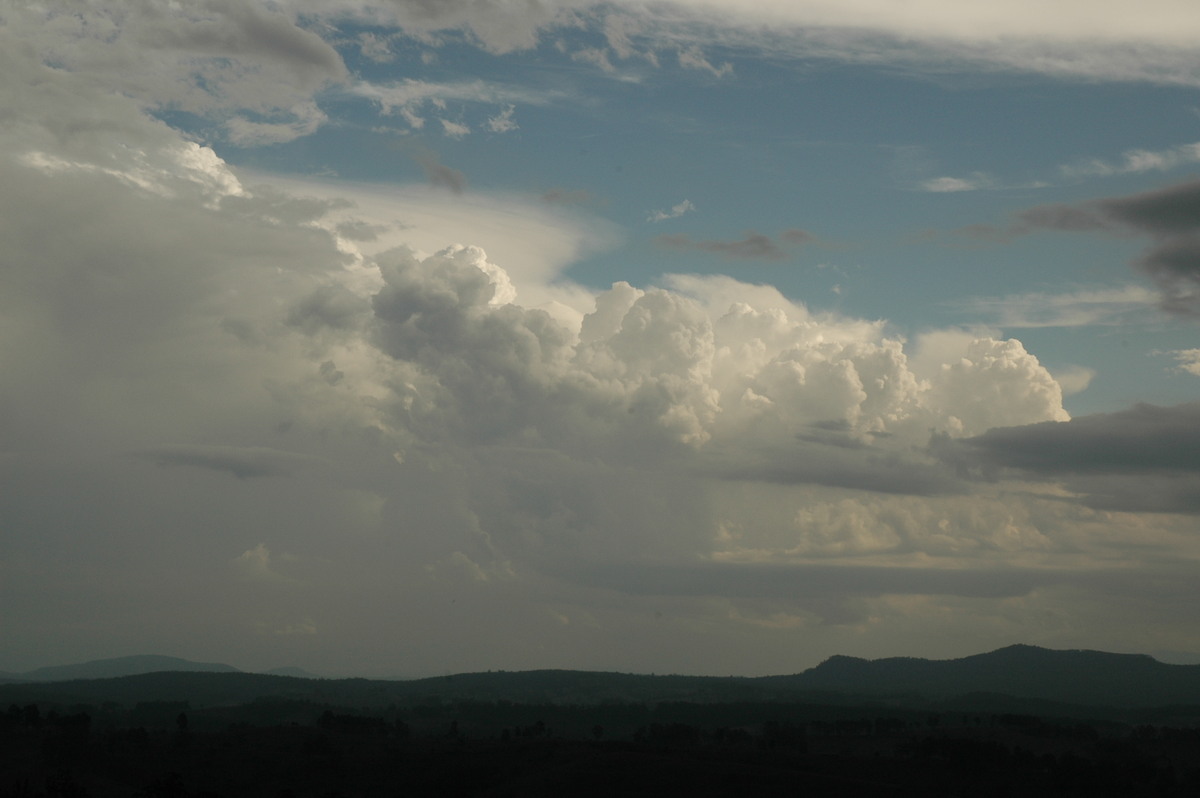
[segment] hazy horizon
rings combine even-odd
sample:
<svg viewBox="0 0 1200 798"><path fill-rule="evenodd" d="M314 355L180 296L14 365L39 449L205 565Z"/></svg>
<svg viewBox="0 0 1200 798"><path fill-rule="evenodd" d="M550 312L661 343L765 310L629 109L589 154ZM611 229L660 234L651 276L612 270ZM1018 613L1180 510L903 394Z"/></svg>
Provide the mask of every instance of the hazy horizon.
<svg viewBox="0 0 1200 798"><path fill-rule="evenodd" d="M1200 536L1200 15L1189 2L1154 0L1129 9L1075 2L912 3L704 0L452 0L0 3L0 620L0 669L9 672L149 652L258 671L293 666L324 675L412 678L470 671L552 669L749 676L800 672L831 656L956 658L1020 643L1200 661Z"/></svg>
<svg viewBox="0 0 1200 798"><path fill-rule="evenodd" d="M431 673L407 675L403 674L380 674L369 678L357 672L327 673L315 673L293 665L282 665L259 669L242 668L233 663L190 659L173 655L143 654L145 653L94 660L39 666L21 671L1 671L11 676L23 676L47 668L94 665L149 656L179 659L194 665L215 665L232 667L237 672L252 674L295 676L296 674L275 674L276 671L297 670L303 672L302 678L332 679L365 678L402 681L432 679L448 676L473 673L497 673L564 669L527 668L514 671L493 668L471 671ZM836 654L824 658L818 663L784 673L741 674L643 673L628 671L598 671L594 669L568 669L579 671L622 673L633 675L698 676L749 678L792 675L804 672L823 663L832 657L841 656ZM1177 652L1162 652L1148 655L1161 663L1171 665L1200 665L1200 658L1184 656L1177 660L1173 658ZM876 657L859 658L869 660L904 659L884 655ZM916 657L933 661L943 661L960 659L963 657L931 658ZM1145 655L1147 652L1092 652L1118 654ZM1068 653L1081 650L1059 649L1046 649L1053 652ZM993 653L997 650L975 653L975 655ZM73 676L69 678L90 678Z"/></svg>

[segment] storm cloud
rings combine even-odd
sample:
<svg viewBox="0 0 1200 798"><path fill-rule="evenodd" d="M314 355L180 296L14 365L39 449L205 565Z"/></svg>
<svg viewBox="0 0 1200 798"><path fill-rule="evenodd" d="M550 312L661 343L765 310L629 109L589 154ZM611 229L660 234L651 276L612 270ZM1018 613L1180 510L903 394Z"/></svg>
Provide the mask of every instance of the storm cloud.
<svg viewBox="0 0 1200 798"><path fill-rule="evenodd" d="M1196 607L1170 565L1195 557L1197 407L1146 407L1072 420L1038 346L987 328L908 325L712 272L713 263L771 264L822 240L777 218L773 236L749 230L768 214L723 227L714 193L700 182L646 191L601 155L556 134L563 106L580 141L608 134L569 43L536 51L571 70L554 88L444 75L451 52L501 65L555 36L594 35L606 64L604 92L684 78L736 93L742 72L720 68L741 36L760 36L727 5L459 2L150 2L29 5L5 14L0 38L0 482L0 535L6 670L152 649L251 668L298 664L320 672L396 676L499 667L574 667L743 673L777 670L833 653L910 651L918 638L950 648L1016 637L1102 643L1109 629L1143 630L1145 617L1176 617L1161 639L1189 640ZM1156 242L1141 264L1179 310L1195 306L1194 185L1148 194L1026 211L1025 228L1135 233ZM372 87L358 68L346 22L374 28L432 79ZM812 9L769 4L754 19L785 19L792 38L763 40L760 51L807 41L821 59L865 57L855 38L809 30ZM452 167L390 113L420 100L477 133L438 143ZM374 184L336 178L345 136L371 136L397 163L356 162ZM689 195L661 219L689 233L637 239L649 206ZM491 120L520 106L521 128L486 136L478 105ZM676 274L636 267L635 258L666 249ZM547 179L527 167L558 159L574 168ZM572 142L558 155L539 149L546 139ZM655 80L623 81L634 63ZM587 283L577 266L601 253ZM920 29L947 33L932 17Z"/></svg>
<svg viewBox="0 0 1200 798"><path fill-rule="evenodd" d="M994 478L1005 472L1016 475L1059 478L1092 507L1123 510L1195 513L1200 511L1200 403L1168 407L1140 404L1126 411L1079 417L1064 423L1043 423L994 429L978 436L951 441L945 437L935 439L933 448L945 461L963 469Z"/></svg>
<svg viewBox="0 0 1200 798"><path fill-rule="evenodd" d="M1034 207L1020 213L1010 230L1011 234L1022 234L1036 230L1052 230L1064 232L1104 232L1141 235L1153 238L1155 243L1142 253L1132 265L1151 279L1160 291L1162 307L1170 312L1192 316L1200 314L1200 179L1134 195L1099 200L1073 205L1051 205Z"/></svg>

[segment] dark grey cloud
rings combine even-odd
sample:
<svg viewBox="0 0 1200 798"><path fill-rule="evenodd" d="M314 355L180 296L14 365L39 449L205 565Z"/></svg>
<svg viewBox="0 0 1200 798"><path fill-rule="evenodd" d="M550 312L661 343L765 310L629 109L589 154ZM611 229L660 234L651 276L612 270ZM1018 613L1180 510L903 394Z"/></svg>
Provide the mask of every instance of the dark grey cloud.
<svg viewBox="0 0 1200 798"><path fill-rule="evenodd" d="M1126 411L1080 417L1068 422L1053 422L993 429L977 437L955 440L936 436L931 448L943 461L958 468L961 473L993 478L1009 473L1028 476L1061 478L1069 488L1083 495L1085 503L1095 508L1133 511L1200 512L1200 402L1168 407L1140 404Z"/></svg>
<svg viewBox="0 0 1200 798"><path fill-rule="evenodd" d="M1010 233L1018 234L1034 230L1045 229L1067 232L1083 232L1103 230L1111 228L1111 222L1094 208L1065 205L1046 205L1033 207L1017 214L1017 223L1010 228ZM992 228L976 225L966 229L975 232L982 233Z"/></svg>
<svg viewBox="0 0 1200 798"><path fill-rule="evenodd" d="M708 456L699 460L696 470L719 479L754 481L782 485L818 485L836 488L845 488L897 495L934 496L960 494L965 485L941 464L922 462L900 452L880 447L850 435L835 422L815 424L795 436L796 444L790 447L732 452L711 447Z"/></svg>
<svg viewBox="0 0 1200 798"><path fill-rule="evenodd" d="M1193 234L1200 231L1200 179L1195 179L1184 183L1126 197L1101 200L1094 204L1112 220L1143 232L1154 234Z"/></svg>
<svg viewBox="0 0 1200 798"><path fill-rule="evenodd" d="M347 330L356 328L364 316L370 309L367 301L340 285L327 285L319 287L295 303L290 309L285 320L288 325L300 329L309 334L314 334L325 327L337 330Z"/></svg>
<svg viewBox="0 0 1200 798"><path fill-rule="evenodd" d="M553 188L544 192L541 196L541 200L547 204L562 205L587 205L595 202L595 196L590 192L583 189L571 189Z"/></svg>
<svg viewBox="0 0 1200 798"><path fill-rule="evenodd" d="M863 566L838 564L704 563L673 565L634 563L594 563L578 566L563 575L582 583L637 595L710 596L804 600L823 599L842 599L888 595L948 595L983 598L1006 598L1026 595L1039 586L1067 581L1073 577L1067 573L1027 569L964 569Z"/></svg>
<svg viewBox="0 0 1200 798"><path fill-rule="evenodd" d="M413 156L416 161L422 168L430 185L435 187L446 188L456 194L462 194L467 187L468 181L464 173L443 164L436 153L426 148L420 148Z"/></svg>
<svg viewBox="0 0 1200 798"><path fill-rule="evenodd" d="M780 238L785 241L792 244L803 244L812 243L817 240L815 236L807 231L796 228L789 228L781 233Z"/></svg>
<svg viewBox="0 0 1200 798"><path fill-rule="evenodd" d="M887 596L937 596L975 600L999 600L1026 597L1041 591L1062 588L1105 596L1136 604L1154 596L1186 607L1195 602L1194 575L1188 567L1165 563L1151 572L1124 568L900 567L811 562L803 563L729 563L705 561L686 564L670 564L621 561L605 561L565 566L553 575L584 585L641 597L713 597L743 601L766 601L795 607L817 615L825 625L855 624L866 620L868 611L862 602Z"/></svg>
<svg viewBox="0 0 1200 798"><path fill-rule="evenodd" d="M1183 315L1200 315L1200 234L1170 237L1148 251L1136 263L1157 285L1162 295L1162 307L1171 312Z"/></svg>
<svg viewBox="0 0 1200 798"><path fill-rule="evenodd" d="M178 20L171 20L171 24L149 25L144 29L143 38L147 45L158 48L188 51L208 55L244 56L251 55L270 58L286 64L289 68L331 79L345 77L346 69L337 51L317 35L298 27L283 14L270 12L243 0L207 0L201 5L215 17L208 19L193 19L189 25L180 25Z"/></svg>
<svg viewBox="0 0 1200 798"><path fill-rule="evenodd" d="M1069 488L1084 496L1083 503L1092 509L1129 512L1156 512L1190 514L1200 514L1200 474L1159 473L1132 477L1124 475L1084 475L1067 478L1066 483Z"/></svg>
<svg viewBox="0 0 1200 798"><path fill-rule="evenodd" d="M134 457L152 462L160 466L185 466L205 469L229 474L240 479L267 477L286 477L324 462L317 458L263 447L185 445L161 447L132 453Z"/></svg>
<svg viewBox="0 0 1200 798"><path fill-rule="evenodd" d="M962 231L970 237L1000 240L1041 230L1068 232L1104 232L1152 236L1156 241L1133 264L1156 284L1162 296L1162 307L1167 311L1183 315L1200 315L1200 178L1187 182L1125 197L1110 198L1072 205L1062 204L1039 206L1020 212L1007 229L978 226Z"/></svg>
<svg viewBox="0 0 1200 798"><path fill-rule="evenodd" d="M787 257L787 253L770 237L754 231L747 231L742 239L733 241L713 240L697 240L686 234L674 234L658 236L655 241L658 245L669 249L703 251L721 255L730 259L749 259L780 260Z"/></svg>
<svg viewBox="0 0 1200 798"><path fill-rule="evenodd" d="M950 446L983 464L1012 468L1040 474L1087 473L1150 473L1182 471L1200 473L1200 402L1169 407L1140 404L1128 410L1080 417L1068 422L1047 422L1024 426L996 428L976 437L950 442Z"/></svg>

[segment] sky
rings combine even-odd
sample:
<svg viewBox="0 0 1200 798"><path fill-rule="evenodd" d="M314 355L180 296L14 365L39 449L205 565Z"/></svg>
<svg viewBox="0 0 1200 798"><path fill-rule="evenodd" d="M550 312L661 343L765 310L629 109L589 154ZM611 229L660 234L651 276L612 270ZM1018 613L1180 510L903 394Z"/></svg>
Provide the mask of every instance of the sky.
<svg viewBox="0 0 1200 798"><path fill-rule="evenodd" d="M253 0L0 1L0 671L152 652L258 670L294 665L322 675L409 678L469 671L550 668L723 675L794 674L833 655L955 658L1015 643L1152 654L1169 662L1200 662L1200 6L1194 0L993 2L850 0Z"/></svg>

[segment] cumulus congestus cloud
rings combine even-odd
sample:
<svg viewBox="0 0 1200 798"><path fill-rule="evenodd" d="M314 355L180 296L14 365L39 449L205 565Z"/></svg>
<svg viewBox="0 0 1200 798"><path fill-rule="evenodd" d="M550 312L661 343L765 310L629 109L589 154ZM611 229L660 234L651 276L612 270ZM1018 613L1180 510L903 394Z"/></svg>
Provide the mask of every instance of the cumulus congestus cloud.
<svg viewBox="0 0 1200 798"><path fill-rule="evenodd" d="M690 278L690 294L666 288L639 289L622 282L595 297L595 308L575 331L541 310L521 307L510 277L478 247L456 245L425 259L406 249L388 251L377 258L383 285L371 298L366 340L381 352L418 371L422 379L403 403L411 410L404 420L443 435L454 429L468 440L524 440L530 435L550 446L572 446L593 435L597 445L624 435L698 449L710 443L747 450L789 439L799 448L816 440L807 434L815 424L864 448L887 447L895 435L913 441L931 427L958 435L979 433L993 426L1065 419L1058 383L1018 341L961 336L939 355L951 359L922 374L912 369L903 340L888 335L883 325L832 315L817 315L771 291L767 307L752 306L763 289L730 281ZM350 327L342 314L328 309L330 288L304 301L303 330ZM728 300L742 289L749 301Z"/></svg>
<svg viewBox="0 0 1200 798"><path fill-rule="evenodd" d="M406 481L435 479L452 488L458 510L435 523L458 527L462 548L442 551L447 539L434 535L419 546L431 558L462 555L481 568L516 563L554 575L579 558L712 557L721 519L747 509L714 485L808 486L900 496L963 495L965 486L925 451L930 428L955 437L980 434L993 426L1066 419L1057 382L1019 342L950 334L920 340L911 363L906 344L879 323L811 311L770 289L722 278L676 277L669 287L636 288L622 281L595 296L593 309L575 329L539 309L524 308L511 278L478 247L457 245L426 257L402 247L375 256L381 283L362 303L344 302L356 320L324 310L325 287L292 310L293 327L317 346L367 348L375 371L338 370L339 380L310 388L331 397L373 396L374 422L395 448ZM400 523L411 486L397 486L384 513ZM419 511L428 524L441 513L435 504ZM777 552L798 551L795 539ZM335 355L320 347L313 360Z"/></svg>

